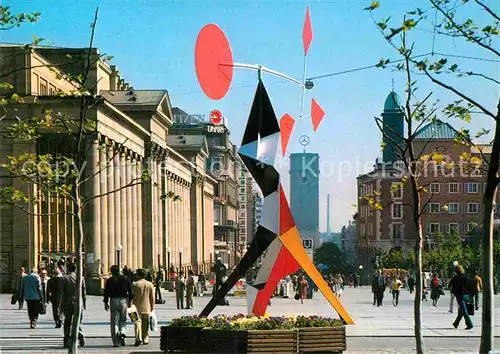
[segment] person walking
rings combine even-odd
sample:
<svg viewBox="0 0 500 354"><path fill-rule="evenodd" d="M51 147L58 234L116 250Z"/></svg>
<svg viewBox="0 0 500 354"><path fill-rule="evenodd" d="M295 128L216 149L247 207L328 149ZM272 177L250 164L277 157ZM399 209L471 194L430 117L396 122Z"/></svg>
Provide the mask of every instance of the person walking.
<svg viewBox="0 0 500 354"><path fill-rule="evenodd" d="M455 266L455 274L451 281L453 294L455 295L458 305L458 314L453 324L454 329L458 327L463 316L465 318L466 328L464 329L469 330L473 328L473 324L467 310L467 304L469 300L469 293L467 285L468 281L464 273L464 269L461 265Z"/></svg>
<svg viewBox="0 0 500 354"><path fill-rule="evenodd" d="M119 265L114 265L109 269L112 275L106 282L104 290L104 308L106 311L110 311L110 324L111 336L114 347L125 346L127 314L127 308L131 306L131 302L133 297L130 279L120 273Z"/></svg>
<svg viewBox="0 0 500 354"><path fill-rule="evenodd" d="M399 278L399 276L397 275L395 275L391 284L391 287L393 299L393 306L396 307L398 306L400 291L401 287L402 289L403 284Z"/></svg>
<svg viewBox="0 0 500 354"><path fill-rule="evenodd" d="M442 290L442 285L436 272L435 274L434 272L433 277L431 283L431 298L433 302L433 306L436 307Z"/></svg>
<svg viewBox="0 0 500 354"><path fill-rule="evenodd" d="M376 301L377 308L378 307L382 306L384 292L385 290L385 280L380 270L377 270L377 272L373 279L372 284L372 291L374 295L374 306Z"/></svg>
<svg viewBox="0 0 500 354"><path fill-rule="evenodd" d="M475 306L475 310L479 310L479 294L482 290L483 286L481 277L479 276L479 272L475 272L471 278L471 283L470 281L471 287L471 300L473 300Z"/></svg>
<svg viewBox="0 0 500 354"><path fill-rule="evenodd" d="M195 290L195 286L194 273L191 269L188 272L188 277L186 281L186 308L189 309L193 309L193 297Z"/></svg>
<svg viewBox="0 0 500 354"><path fill-rule="evenodd" d="M216 261L216 262L212 268L212 272L215 273L216 281L214 289L214 294L215 294L223 283L224 282L224 278L226 275L227 270L226 266L222 263L222 258L218 257Z"/></svg>
<svg viewBox="0 0 500 354"><path fill-rule="evenodd" d="M176 279L175 288L176 293L176 297L177 309L184 309L184 294L186 286L186 282L184 276L184 272L180 271Z"/></svg>
<svg viewBox="0 0 500 354"><path fill-rule="evenodd" d="M207 290L206 285L206 277L203 271L200 271L198 277L198 282L200 285L200 294L198 294L198 296L202 296L203 294L203 292Z"/></svg>
<svg viewBox="0 0 500 354"><path fill-rule="evenodd" d="M414 275L410 275L409 279L408 280L408 286L410 294L412 294L414 290L415 284L415 280L413 276Z"/></svg>
<svg viewBox="0 0 500 354"><path fill-rule="evenodd" d="M301 300L301 304L303 304L303 300L307 298L308 288L309 290L309 285L304 275L301 275L299 278L297 287L299 295Z"/></svg>
<svg viewBox="0 0 500 354"><path fill-rule="evenodd" d="M21 287L21 301L26 300L29 319L30 319L30 328L35 329L39 315L42 304L43 297L41 283L40 278L37 273L37 268L33 267L29 275L23 277Z"/></svg>
<svg viewBox="0 0 500 354"><path fill-rule="evenodd" d="M165 303L162 298L161 291L161 283L164 279L164 275L162 267L160 266L155 279L155 302L158 304L163 304Z"/></svg>
<svg viewBox="0 0 500 354"><path fill-rule="evenodd" d="M337 274L335 277L334 285L335 289L335 291L334 289L337 298L340 298L342 294L343 288L343 279L340 274Z"/></svg>
<svg viewBox="0 0 500 354"><path fill-rule="evenodd" d="M62 280L62 276L60 271L57 267L54 270L54 276L48 280L47 285L47 301L52 304L52 313L55 324L55 328L61 328L62 324L60 308L60 302L59 295L61 290Z"/></svg>
<svg viewBox="0 0 500 354"><path fill-rule="evenodd" d="M18 303L18 309L21 310L23 309L24 301L22 297L22 282L23 278L27 275L24 267L19 267L19 272L16 278L16 280L14 284L13 295L15 295L15 297Z"/></svg>
<svg viewBox="0 0 500 354"><path fill-rule="evenodd" d="M153 284L145 279L145 273L144 269L138 269L137 274L138 280L132 284L133 302L137 309L139 315L139 319L135 326L135 346L140 346L141 344L148 345L149 343L149 327L150 325L149 320L151 312L153 312L155 307L155 301L154 288Z"/></svg>
<svg viewBox="0 0 500 354"><path fill-rule="evenodd" d="M51 278L47 276L47 271L48 270L44 269L40 272L40 277L42 292L42 296L40 310L40 314L45 314L46 312L46 305L48 301L48 297L47 292L48 282Z"/></svg>
<svg viewBox="0 0 500 354"><path fill-rule="evenodd" d="M80 296L76 292L76 264L71 263L66 266L67 274L63 276L61 287L61 291L59 296L61 309L64 314L64 322L63 326L64 340L64 347L68 348L70 345L72 323L74 318L76 300L76 296ZM84 335L81 324L83 317L83 312L82 310L78 331L78 340L81 347L85 345ZM86 310L86 289L84 280L82 277L82 300L83 310Z"/></svg>

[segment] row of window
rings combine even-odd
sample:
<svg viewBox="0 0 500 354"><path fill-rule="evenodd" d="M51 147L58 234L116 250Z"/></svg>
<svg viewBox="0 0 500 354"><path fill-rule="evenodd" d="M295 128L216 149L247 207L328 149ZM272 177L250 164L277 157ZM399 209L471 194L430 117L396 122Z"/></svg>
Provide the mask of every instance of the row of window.
<svg viewBox="0 0 500 354"><path fill-rule="evenodd" d="M34 79L35 85L37 91L37 95L43 96L54 95L56 94L56 87L50 83L45 79L36 74L32 74L34 75Z"/></svg>
<svg viewBox="0 0 500 354"><path fill-rule="evenodd" d="M455 182L451 182L446 184L442 183L431 183L428 188L428 192L433 194L446 193L460 193L462 183ZM464 192L472 194L481 192L481 183L469 182L464 183ZM395 199L400 199L403 197L402 188L399 183L393 183L392 188L392 197Z"/></svg>
<svg viewBox="0 0 500 354"><path fill-rule="evenodd" d="M432 214L444 212L452 214L463 213L474 214L479 213L481 208L481 204L476 202L462 203L453 202L445 204L447 210L438 203L431 203L427 204L427 212ZM403 204L394 203L392 206L392 219L403 219ZM500 213L500 204L495 204L495 213Z"/></svg>

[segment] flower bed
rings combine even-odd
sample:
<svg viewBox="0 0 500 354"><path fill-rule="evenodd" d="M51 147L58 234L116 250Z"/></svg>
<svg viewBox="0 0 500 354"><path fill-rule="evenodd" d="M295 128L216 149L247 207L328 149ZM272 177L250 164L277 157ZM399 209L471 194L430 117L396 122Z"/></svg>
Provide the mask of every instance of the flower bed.
<svg viewBox="0 0 500 354"><path fill-rule="evenodd" d="M277 353L282 352L291 353L315 351L328 352L342 352L345 348L345 329L343 324L340 320L325 318L317 316L284 316L259 318L240 314L235 316L227 316L221 315L210 318L202 318L195 316L186 316L175 319L169 325L161 328L161 350L166 352L189 353L249 353L253 352L266 353Z"/></svg>

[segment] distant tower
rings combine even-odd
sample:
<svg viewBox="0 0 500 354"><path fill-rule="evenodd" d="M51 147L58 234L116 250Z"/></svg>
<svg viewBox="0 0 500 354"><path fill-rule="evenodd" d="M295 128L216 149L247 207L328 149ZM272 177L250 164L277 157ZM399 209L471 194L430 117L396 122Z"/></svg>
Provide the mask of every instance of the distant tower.
<svg viewBox="0 0 500 354"><path fill-rule="evenodd" d="M382 115L383 125L383 140L384 144L383 153L383 163L393 163L399 160L393 141L398 145L401 146L403 142L404 126L404 117L402 111L400 97L392 90L386 98Z"/></svg>
<svg viewBox="0 0 500 354"><path fill-rule="evenodd" d="M290 172L290 203L291 211L297 227L303 239L308 239L313 240L313 248L317 247L319 243L319 154L315 153L292 153L290 156L291 165Z"/></svg>
<svg viewBox="0 0 500 354"><path fill-rule="evenodd" d="M330 194L327 194L327 229L326 229L328 237L329 237L331 233L330 226Z"/></svg>

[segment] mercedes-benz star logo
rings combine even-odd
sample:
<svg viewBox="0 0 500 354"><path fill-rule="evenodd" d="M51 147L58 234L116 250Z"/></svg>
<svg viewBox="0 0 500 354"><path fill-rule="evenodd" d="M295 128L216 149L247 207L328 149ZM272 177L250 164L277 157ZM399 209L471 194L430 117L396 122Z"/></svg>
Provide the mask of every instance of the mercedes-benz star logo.
<svg viewBox="0 0 500 354"><path fill-rule="evenodd" d="M303 146L305 147L306 146L310 143L310 139L309 136L305 135L303 135L299 137L299 143Z"/></svg>

